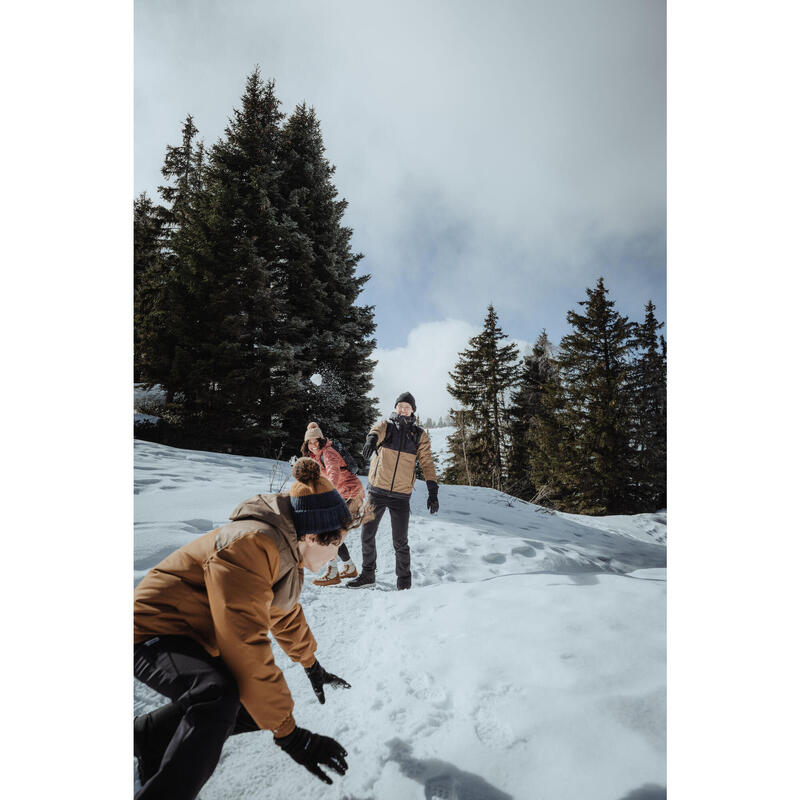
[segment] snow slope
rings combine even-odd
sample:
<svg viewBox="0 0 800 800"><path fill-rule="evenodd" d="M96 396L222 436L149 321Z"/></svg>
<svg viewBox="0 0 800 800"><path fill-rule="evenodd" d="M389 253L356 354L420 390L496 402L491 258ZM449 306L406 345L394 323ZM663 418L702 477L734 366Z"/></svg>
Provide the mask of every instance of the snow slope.
<svg viewBox="0 0 800 800"><path fill-rule="evenodd" d="M352 690L329 691L327 704L319 706L303 671L276 647L275 654L295 698L295 716L300 725L335 737L349 750L347 775L326 787L273 746L270 733L241 735L227 741L219 766L200 796L206 800L253 798L410 800L439 797L479 800L654 800L665 797L665 656L666 514L594 518L550 512L485 488L441 486L439 515L426 513L424 483L413 494L409 531L414 586L409 592L396 593L388 516L378 532L378 591L313 586L309 574L300 600L318 643L319 662L351 683ZM242 499L289 485L289 464L271 460L180 450L145 442L135 442L135 583L169 552L224 521ZM135 714L158 706L164 700L135 681ZM347 540L357 564L361 562L357 532Z"/></svg>

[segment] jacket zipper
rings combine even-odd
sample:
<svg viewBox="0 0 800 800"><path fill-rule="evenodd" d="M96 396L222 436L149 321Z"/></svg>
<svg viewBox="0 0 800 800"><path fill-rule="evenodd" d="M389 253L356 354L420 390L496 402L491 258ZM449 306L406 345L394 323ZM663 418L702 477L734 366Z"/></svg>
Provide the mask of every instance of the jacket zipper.
<svg viewBox="0 0 800 800"><path fill-rule="evenodd" d="M399 458L401 451L399 448L392 480L389 492L393 490L396 474L398 468L399 462ZM400 438L401 439L399 447L402 448L402 434ZM401 427L397 425L398 431L401 431Z"/></svg>

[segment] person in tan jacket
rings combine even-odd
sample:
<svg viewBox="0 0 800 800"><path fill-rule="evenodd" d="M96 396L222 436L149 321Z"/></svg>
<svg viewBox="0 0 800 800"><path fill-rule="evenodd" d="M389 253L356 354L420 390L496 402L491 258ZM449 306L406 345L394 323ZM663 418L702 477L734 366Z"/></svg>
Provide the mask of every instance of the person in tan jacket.
<svg viewBox="0 0 800 800"><path fill-rule="evenodd" d="M314 460L301 457L292 468L295 481L287 492L256 496L240 504L231 515L231 522L198 538L169 555L145 576L134 593L134 676L172 702L134 720L134 744L141 784L136 800L193 800L214 771L227 735L270 729L278 746L325 783L333 783L321 765L343 775L347 769L346 750L332 738L312 733L294 723L292 696L271 651L270 633L291 659L303 665L319 702L325 703L324 685L349 689L349 683L325 671L315 658L316 644L299 603L304 568L316 572L334 556L348 529L359 524Z"/></svg>
<svg viewBox="0 0 800 800"><path fill-rule="evenodd" d="M396 569L397 589L402 590L411 588L410 550L408 546L408 526L410 515L410 497L414 487L416 466L419 461L428 489L427 507L432 515L439 511L438 486L429 435L415 421L416 404L413 395L405 391L396 400L394 412L388 420L382 420L374 425L367 436L362 455L366 461L374 453L370 465L367 489L367 504L372 518L363 525L361 534L362 548L362 568L360 577L348 582L346 586L353 589L374 586L377 556L375 538L380 521L387 508L390 514Z"/></svg>

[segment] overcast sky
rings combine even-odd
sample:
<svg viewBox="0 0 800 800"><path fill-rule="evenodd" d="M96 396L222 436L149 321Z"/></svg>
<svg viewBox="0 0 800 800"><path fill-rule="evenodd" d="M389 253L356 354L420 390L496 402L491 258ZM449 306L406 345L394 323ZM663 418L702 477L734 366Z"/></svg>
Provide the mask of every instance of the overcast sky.
<svg viewBox="0 0 800 800"><path fill-rule="evenodd" d="M505 332L524 347L545 328L555 344L569 330L565 317L602 274L619 310L638 321L649 298L656 302L658 319L666 319L666 80L665 5L663 0L567 0L383 2L379 0L292 0L135 0L135 191L156 194L166 144L178 142L182 120L190 112L208 145L217 140L242 94L246 75L258 64L265 79L274 78L285 113L304 100L316 108L338 191L350 204L344 221L354 230L354 248L365 254L359 270L373 275L360 298L375 307L379 362L375 390L385 414L399 391L412 390L422 416L443 416L451 402L444 388L456 355L480 329L489 301L494 304Z"/></svg>

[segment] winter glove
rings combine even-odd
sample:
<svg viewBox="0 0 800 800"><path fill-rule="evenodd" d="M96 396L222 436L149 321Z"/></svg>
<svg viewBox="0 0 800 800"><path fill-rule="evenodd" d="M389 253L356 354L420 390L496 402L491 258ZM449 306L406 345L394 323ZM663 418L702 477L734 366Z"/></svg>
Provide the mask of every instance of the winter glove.
<svg viewBox="0 0 800 800"><path fill-rule="evenodd" d="M334 688L351 688L349 683L335 675L328 673L316 660L311 667L305 668L306 673L312 685L314 691L321 705L325 703L324 684L329 684Z"/></svg>
<svg viewBox="0 0 800 800"><path fill-rule="evenodd" d="M345 758L347 752L337 741L330 737L312 733L308 730L297 726L290 734L284 737L274 739L275 743L294 760L325 783L332 784L332 779L318 765L326 766L343 776L348 768Z"/></svg>
<svg viewBox="0 0 800 800"><path fill-rule="evenodd" d="M378 437L376 433L369 433L362 451L362 455L365 461L368 462L372 453L376 452L377 448L377 439Z"/></svg>
<svg viewBox="0 0 800 800"><path fill-rule="evenodd" d="M427 501L427 507L430 511L431 514L435 514L439 511L438 492L438 484L432 480L427 480L426 483L429 493Z"/></svg>

